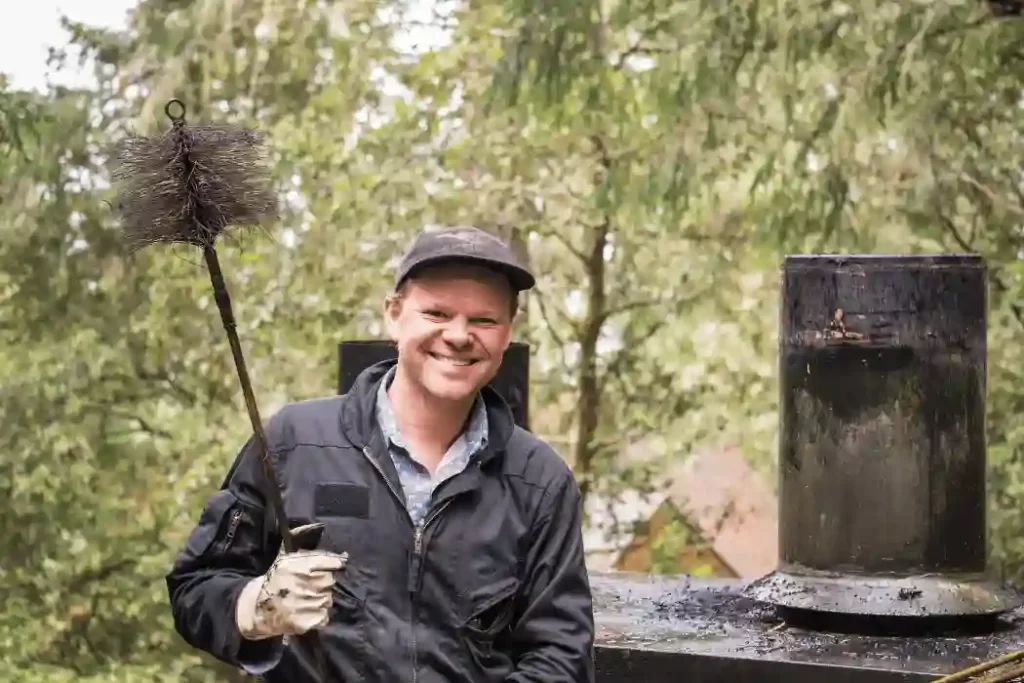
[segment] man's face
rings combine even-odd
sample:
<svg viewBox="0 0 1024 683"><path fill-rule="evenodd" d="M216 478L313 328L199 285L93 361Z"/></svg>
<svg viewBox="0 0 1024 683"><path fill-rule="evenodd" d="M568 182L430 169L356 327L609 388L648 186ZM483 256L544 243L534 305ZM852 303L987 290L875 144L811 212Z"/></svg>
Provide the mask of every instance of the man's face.
<svg viewBox="0 0 1024 683"><path fill-rule="evenodd" d="M462 401L471 397L496 375L511 339L513 293L505 278L488 270L465 265L439 267L427 270L405 284L399 297L390 298L384 307L389 333L398 346L399 364L408 381L428 396L445 401Z"/></svg>

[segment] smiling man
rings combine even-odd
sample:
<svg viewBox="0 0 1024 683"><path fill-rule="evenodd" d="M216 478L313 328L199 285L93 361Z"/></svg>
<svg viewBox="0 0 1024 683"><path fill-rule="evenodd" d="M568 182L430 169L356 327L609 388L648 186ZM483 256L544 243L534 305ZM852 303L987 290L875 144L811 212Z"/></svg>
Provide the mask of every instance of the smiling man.
<svg viewBox="0 0 1024 683"><path fill-rule="evenodd" d="M266 430L276 456L290 528L320 522L325 528L318 550L279 555L280 539L265 499L252 441L242 449L218 493L211 497L167 579L176 628L189 644L272 682L311 683L317 680L311 656L287 637L316 629L328 659L328 681L443 683L591 683L594 679L592 602L582 545L580 495L571 471L549 445L514 424L509 407L489 386L509 345L520 292L534 287L534 278L503 242L478 229L463 228L420 233L401 261L383 312L399 358L367 368L346 395L291 404L274 415Z"/></svg>

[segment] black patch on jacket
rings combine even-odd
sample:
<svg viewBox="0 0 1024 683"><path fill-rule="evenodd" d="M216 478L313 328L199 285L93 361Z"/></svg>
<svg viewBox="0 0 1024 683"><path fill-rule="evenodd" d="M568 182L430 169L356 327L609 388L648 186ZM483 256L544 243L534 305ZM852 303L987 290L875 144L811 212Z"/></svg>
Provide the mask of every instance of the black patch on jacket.
<svg viewBox="0 0 1024 683"><path fill-rule="evenodd" d="M318 517L330 517L367 518L369 510L369 487L345 483L324 483L316 485L314 493L314 515Z"/></svg>

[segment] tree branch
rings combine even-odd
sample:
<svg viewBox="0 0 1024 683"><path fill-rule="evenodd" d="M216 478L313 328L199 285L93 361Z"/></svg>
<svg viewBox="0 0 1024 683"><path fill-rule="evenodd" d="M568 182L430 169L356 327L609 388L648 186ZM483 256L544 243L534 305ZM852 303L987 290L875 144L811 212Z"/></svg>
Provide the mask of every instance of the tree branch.
<svg viewBox="0 0 1024 683"><path fill-rule="evenodd" d="M951 219L943 213L938 212L938 218L960 248L967 252L973 252L975 251L969 242L964 238ZM1010 301L1009 306L1012 314L1024 330L1024 306ZM999 276L998 273L990 272L990 278L992 283L1001 294L1008 292L1009 288Z"/></svg>
<svg viewBox="0 0 1024 683"><path fill-rule="evenodd" d="M1010 212L1018 216L1024 216L1024 209L999 198L992 190L975 178L966 172L960 172L959 178L973 187L986 197L990 204L994 206L1001 206Z"/></svg>
<svg viewBox="0 0 1024 683"><path fill-rule="evenodd" d="M544 322L548 332L558 347L562 362L562 366L566 368L565 347L565 342L554 326L548 314L543 293L535 287L536 296L532 299L537 302L541 317ZM570 326L574 326L570 322Z"/></svg>
<svg viewBox="0 0 1024 683"><path fill-rule="evenodd" d="M75 576L66 584L63 592L68 593L78 592L89 584L104 580L109 578L116 573L138 566L138 558L122 558L109 561L105 564L93 569L85 571Z"/></svg>
<svg viewBox="0 0 1024 683"><path fill-rule="evenodd" d="M601 324L605 323L609 319L619 314L640 309L663 304L665 301L659 298L649 299L631 301L612 307L607 308L601 315Z"/></svg>
<svg viewBox="0 0 1024 683"><path fill-rule="evenodd" d="M135 414L107 405L90 405L83 408L83 412L89 412L102 414L106 417L113 417L135 422L139 430L148 434L151 436L164 438L170 440L174 436L169 432L154 426L145 419ZM124 432L114 432L117 433L126 433Z"/></svg>
<svg viewBox="0 0 1024 683"><path fill-rule="evenodd" d="M574 463L580 474L580 491L584 506L593 484L593 462L596 451L592 442L597 430L601 400L601 390L597 375L597 345L606 315L605 266L604 254L611 229L611 213L606 211L602 222L595 228L590 229L590 246L586 262L586 270L588 278L588 304L580 338L580 362L578 379L579 397ZM600 185L606 182L612 163L606 146L601 136L593 135L591 140L597 150L601 172L595 184Z"/></svg>
<svg viewBox="0 0 1024 683"><path fill-rule="evenodd" d="M605 366L604 377L612 376L622 380L621 375L622 369L628 359L636 354L668 321L664 318L660 318L652 323L643 333L630 340L630 343L623 345L615 354L610 362Z"/></svg>
<svg viewBox="0 0 1024 683"><path fill-rule="evenodd" d="M551 232L550 234L564 246L568 251L585 265L588 263L588 256L573 245L564 237L559 232Z"/></svg>

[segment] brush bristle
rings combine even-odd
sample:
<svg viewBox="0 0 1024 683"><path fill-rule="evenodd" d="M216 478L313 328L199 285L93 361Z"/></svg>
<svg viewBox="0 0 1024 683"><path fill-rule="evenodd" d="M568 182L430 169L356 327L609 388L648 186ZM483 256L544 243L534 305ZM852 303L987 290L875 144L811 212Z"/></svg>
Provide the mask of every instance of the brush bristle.
<svg viewBox="0 0 1024 683"><path fill-rule="evenodd" d="M211 246L228 227L257 226L277 217L277 201L273 191L262 137L258 132L233 126L175 127L154 138L132 137L120 144L113 157L111 177L117 191L114 207L119 217L124 240L130 252L155 243L183 243L201 247Z"/></svg>

